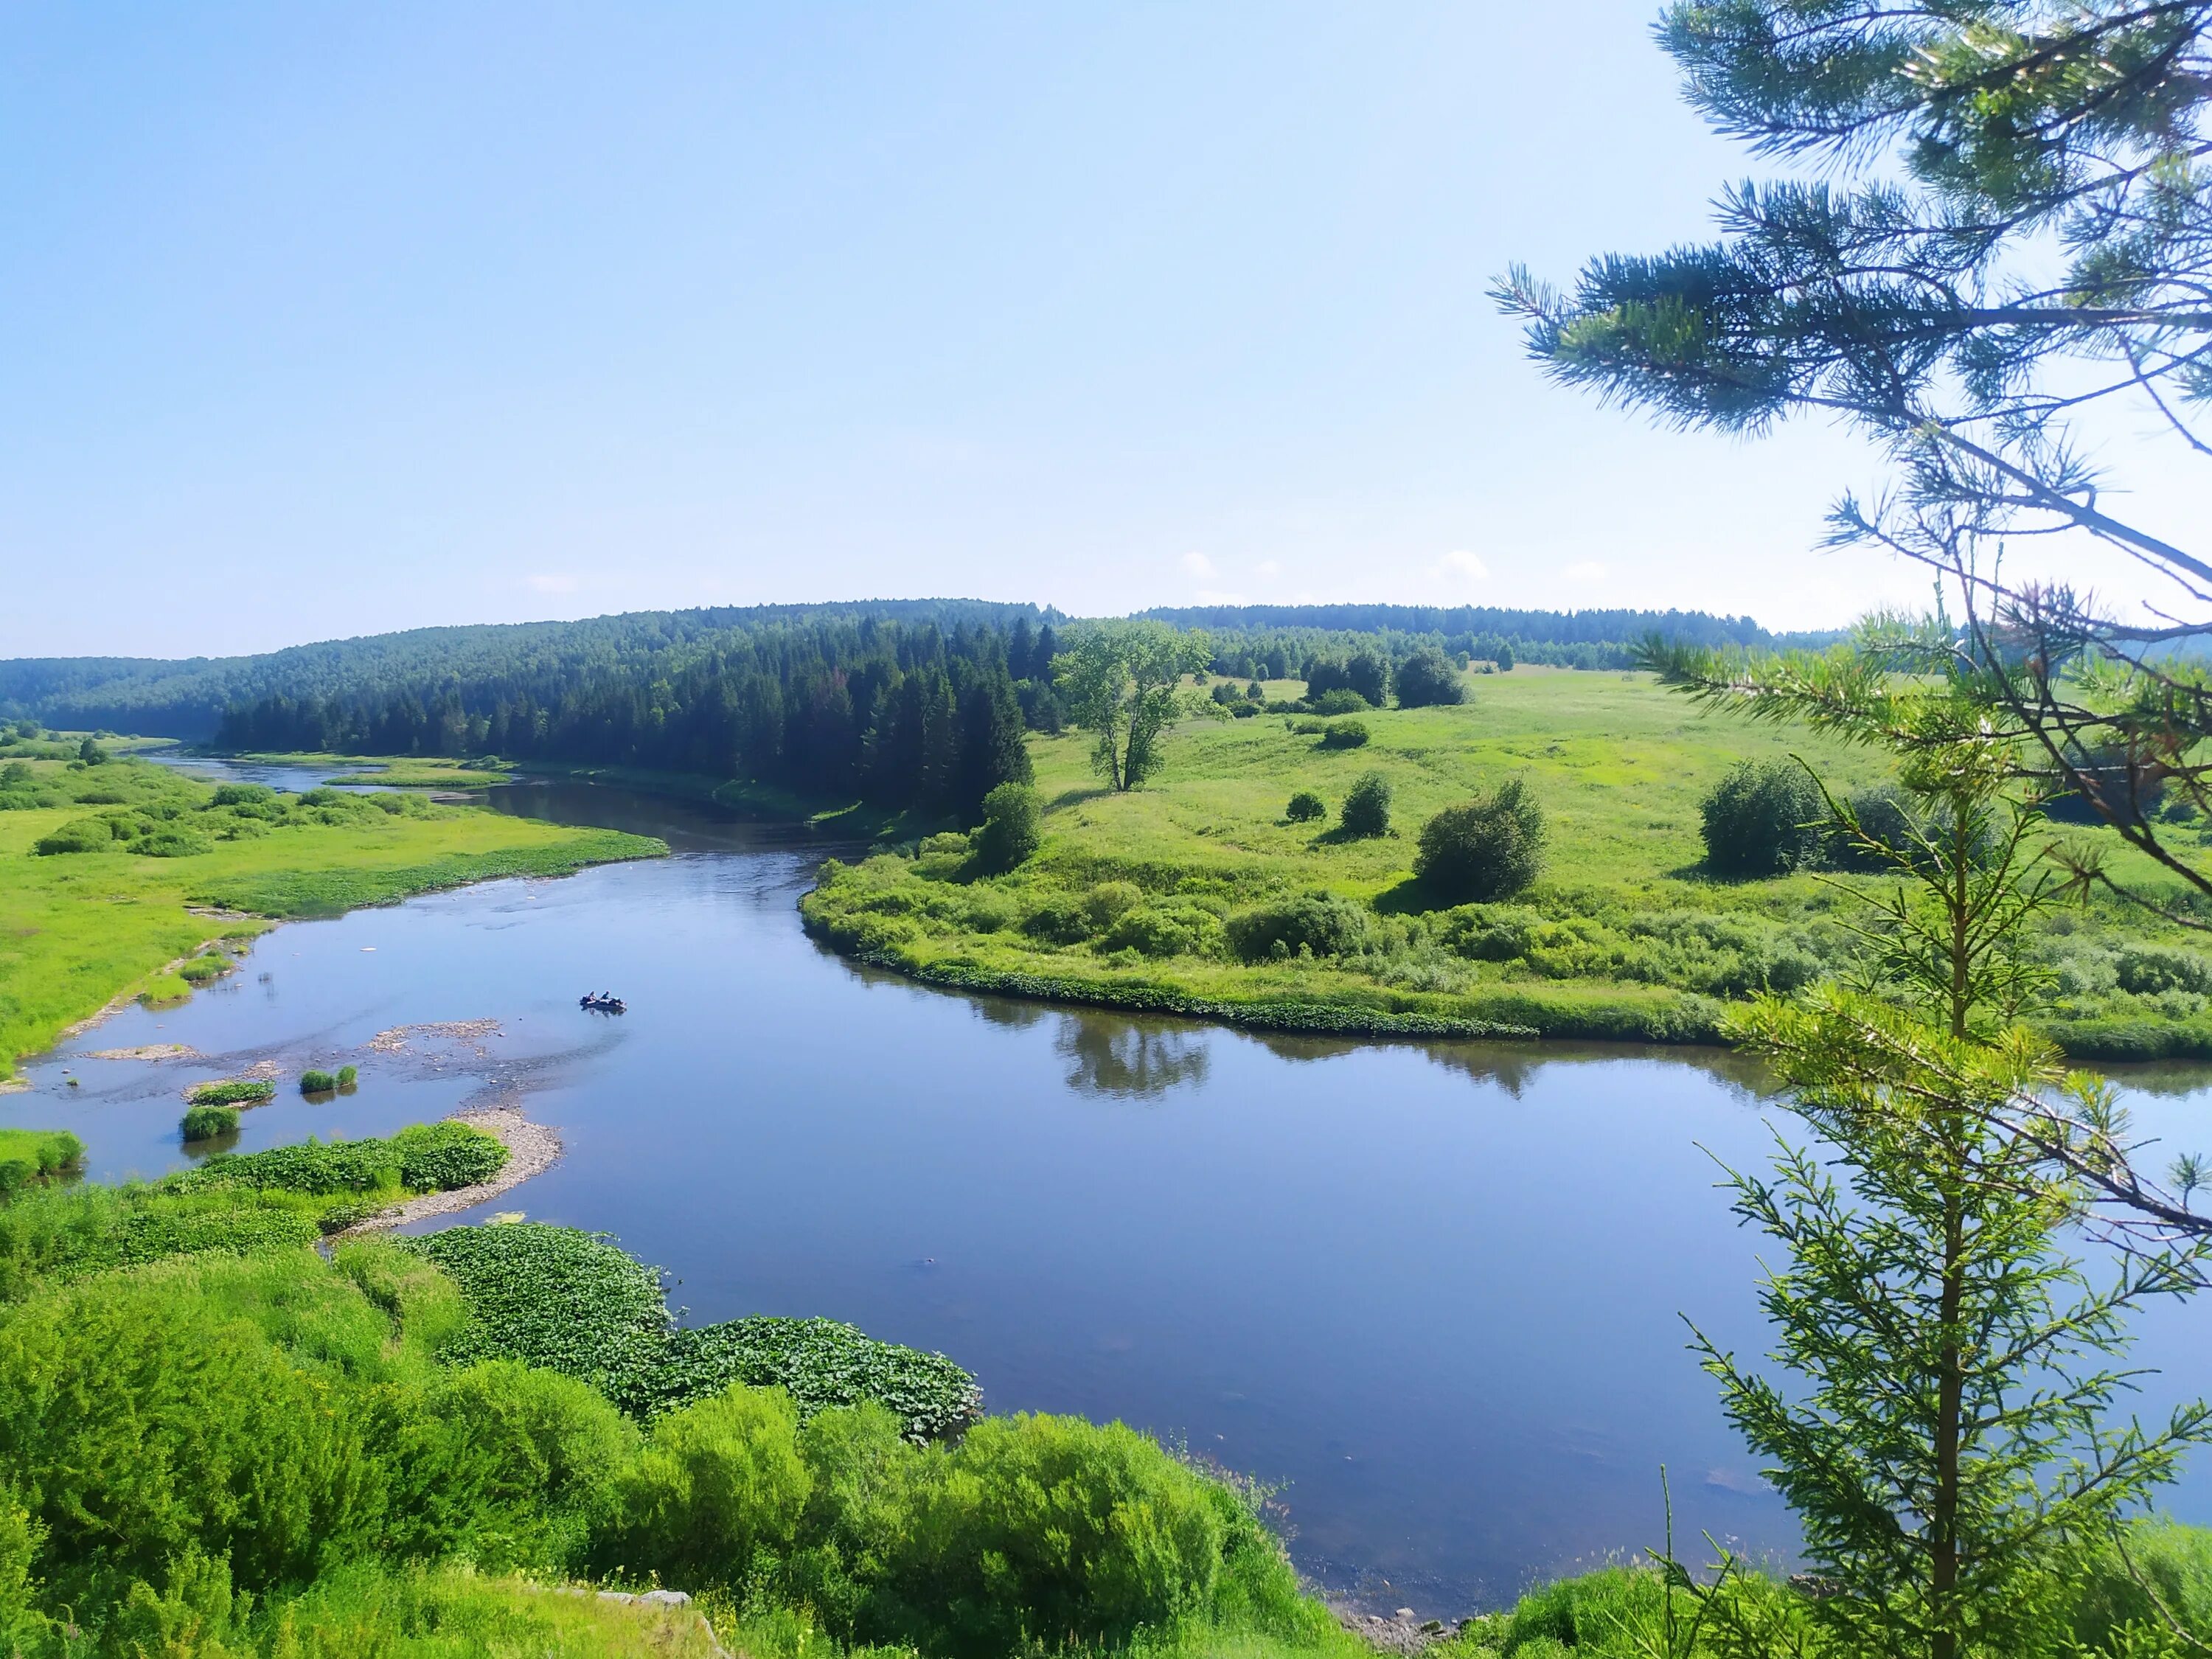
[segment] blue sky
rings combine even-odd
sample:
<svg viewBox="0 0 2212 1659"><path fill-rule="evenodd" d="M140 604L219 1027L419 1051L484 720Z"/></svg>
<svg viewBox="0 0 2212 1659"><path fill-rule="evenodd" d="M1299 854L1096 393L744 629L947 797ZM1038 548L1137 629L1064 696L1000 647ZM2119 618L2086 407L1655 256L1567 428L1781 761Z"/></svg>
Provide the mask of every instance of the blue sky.
<svg viewBox="0 0 2212 1659"><path fill-rule="evenodd" d="M0 94L0 654L224 653L402 627L703 604L937 593L1037 600L1087 614L1216 599L1697 606L1811 627L1925 588L1917 574L1867 555L1811 551L1828 498L1879 473L1856 439L1808 426L1757 443L1664 433L1542 381L1483 291L1510 259L1562 278L1600 249L1649 249L1699 234L1712 192L1749 165L1680 105L1642 0L1320 5L1270 4L31 6L10 13Z"/></svg>

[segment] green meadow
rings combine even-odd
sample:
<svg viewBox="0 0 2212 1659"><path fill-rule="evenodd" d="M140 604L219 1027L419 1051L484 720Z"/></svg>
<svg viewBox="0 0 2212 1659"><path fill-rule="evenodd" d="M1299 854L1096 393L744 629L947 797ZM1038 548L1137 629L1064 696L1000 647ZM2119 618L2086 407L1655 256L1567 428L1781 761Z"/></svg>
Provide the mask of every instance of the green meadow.
<svg viewBox="0 0 2212 1659"><path fill-rule="evenodd" d="M803 905L810 927L838 947L941 983L1201 1015L1264 1027L1383 1034L1454 1030L1664 1042L1711 1042L1727 1003L1761 989L1789 990L1847 970L1858 948L1845 888L1878 878L1807 871L1760 881L1718 879L1704 867L1700 802L1736 763L1802 758L1839 797L1884 783L1887 757L1809 734L1702 711L1646 675L1528 669L1468 676L1465 703L1320 719L1283 713L1176 726L1161 772L1133 792L1103 788L1081 732L1030 738L1044 839L1038 854L1011 874L981 875L969 836L941 834L856 863L832 862ZM2181 930L2094 904L2051 917L2042 945L2054 986L2045 1024L2076 1054L2117 1059L2212 1053L2212 963ZM1413 872L1419 829L1433 814L1516 778L1540 803L1548 835L1544 870L1534 886L1501 903L1446 906L1423 891ZM1389 833L1349 837L1338 816L1356 781L1372 774L1390 791ZM1326 816L1295 823L1285 809L1300 791L1320 797ZM2113 837L2109 830L2054 824L2053 836ZM1366 731L1354 747L1328 735L1351 721ZM1266 688L1279 701L1300 690L1286 682ZM2142 870L2118 844L2116 868Z"/></svg>
<svg viewBox="0 0 2212 1659"><path fill-rule="evenodd" d="M0 756L0 1079L10 1075L16 1058L49 1046L64 1030L125 996L172 1002L229 969L234 951L276 919L321 915L494 877L562 875L594 862L653 855L665 850L659 842L617 832L560 828L397 793L363 796L323 790L294 797L235 787L219 791L148 762L119 757L98 764Z"/></svg>

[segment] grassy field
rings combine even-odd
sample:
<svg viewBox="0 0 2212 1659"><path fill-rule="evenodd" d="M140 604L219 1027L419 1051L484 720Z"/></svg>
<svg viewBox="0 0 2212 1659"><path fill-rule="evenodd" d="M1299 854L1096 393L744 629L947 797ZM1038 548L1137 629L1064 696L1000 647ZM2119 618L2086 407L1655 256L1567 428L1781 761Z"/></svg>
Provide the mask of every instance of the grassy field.
<svg viewBox="0 0 2212 1659"><path fill-rule="evenodd" d="M47 1047L64 1029L127 994L167 1002L188 995L193 981L222 972L222 945L251 938L276 919L324 915L497 876L563 874L592 863L663 852L660 843L611 831L567 829L401 796L313 795L218 807L216 791L149 763L120 758L94 768L41 759L6 763L24 770L0 787L0 1079L11 1074L15 1057ZM101 850L40 854L39 842L88 826L133 831Z"/></svg>
<svg viewBox="0 0 2212 1659"><path fill-rule="evenodd" d="M1079 733L1031 740L1046 839L1040 855L1012 876L975 878L963 837L938 837L856 866L832 865L804 906L811 927L839 946L941 983L1187 1012L1266 1027L1392 1033L1505 1026L1556 1036L1708 1042L1725 1003L1759 988L1787 989L1842 969L1855 951L1847 879L1804 873L1765 881L1719 881L1702 869L1699 801L1736 762L1802 756L1840 795L1886 781L1885 757L1793 731L1703 713L1644 675L1527 670L1469 677L1465 704L1357 715L1370 736L1358 748L1326 748L1311 720L1279 714L1178 726L1164 770L1139 791L1115 794L1099 785ZM2212 963L2178 931L2094 908L2053 916L2045 945L2058 994L2050 1025L2078 1054L2113 1059L2212 1053ZM1535 793L1549 826L1548 864L1537 886L1508 903L1435 908L1411 878L1419 827L1438 810L1518 776ZM1391 834L1348 840L1332 825L1353 780L1373 771L1391 785ZM1279 910L1292 939L1334 927L1333 944L1254 959L1231 942ZM1328 818L1291 823L1285 807L1297 790L1322 796ZM1340 903L1293 914L1310 895L1333 896Z"/></svg>

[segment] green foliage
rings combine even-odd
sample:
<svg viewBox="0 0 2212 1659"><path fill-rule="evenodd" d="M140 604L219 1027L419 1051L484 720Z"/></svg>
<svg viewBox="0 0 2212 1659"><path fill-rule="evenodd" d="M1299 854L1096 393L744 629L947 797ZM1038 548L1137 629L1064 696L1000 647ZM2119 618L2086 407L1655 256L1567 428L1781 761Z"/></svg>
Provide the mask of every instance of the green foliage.
<svg viewBox="0 0 2212 1659"><path fill-rule="evenodd" d="M204 985L221 976L234 966L231 959L219 952L207 952L188 960L179 971L180 978L193 985Z"/></svg>
<svg viewBox="0 0 2212 1659"><path fill-rule="evenodd" d="M83 1157L83 1145L70 1131L0 1128L0 1199L36 1182L49 1178L75 1165Z"/></svg>
<svg viewBox="0 0 2212 1659"><path fill-rule="evenodd" d="M743 1583L760 1566L788 1552L799 1529L813 1479L798 1449L798 1410L781 1390L733 1388L665 1416L655 1425L643 1454L622 1479L616 1501L617 1521L599 1546L603 1559L614 1567L645 1564L693 1583Z"/></svg>
<svg viewBox="0 0 2212 1659"><path fill-rule="evenodd" d="M1229 945L1239 957L1252 962L1304 955L1314 957L1344 956L1366 945L1372 932L1372 914L1363 907L1329 893L1316 892L1238 914L1230 919L1226 930Z"/></svg>
<svg viewBox="0 0 2212 1659"><path fill-rule="evenodd" d="M356 1085L358 1078L358 1069L349 1063L339 1067L335 1076L336 1087L342 1091L349 1091Z"/></svg>
<svg viewBox="0 0 2212 1659"><path fill-rule="evenodd" d="M363 1194L397 1190L425 1191L454 1190L485 1181L504 1166L509 1153L496 1138L464 1122L448 1121L405 1127L389 1139L307 1142L252 1153L218 1155L196 1170L172 1179L171 1186L182 1191L227 1187L321 1196L345 1194Z"/></svg>
<svg viewBox="0 0 2212 1659"><path fill-rule="evenodd" d="M982 799L983 822L975 838L977 865L988 873L1001 873L1016 869L1036 854L1042 840L1041 813L1036 790L1025 783L1006 783L994 789Z"/></svg>
<svg viewBox="0 0 2212 1659"><path fill-rule="evenodd" d="M42 857L115 850L117 842L114 822L106 817L93 817L72 820L33 842L33 851Z"/></svg>
<svg viewBox="0 0 2212 1659"><path fill-rule="evenodd" d="M337 1087L337 1079L333 1073L319 1069L311 1068L301 1073L298 1084L299 1091L302 1095L325 1094L334 1092Z"/></svg>
<svg viewBox="0 0 2212 1659"><path fill-rule="evenodd" d="M1187 903L1143 906L1127 911L1108 927L1097 943L1101 951L1131 951L1146 957L1162 958L1178 956L1214 954L1224 939L1224 927L1219 916L1200 905Z"/></svg>
<svg viewBox="0 0 2212 1659"><path fill-rule="evenodd" d="M1347 687L1338 687L1310 697L1310 705L1316 714L1324 716L1352 715L1366 712L1375 706L1358 692Z"/></svg>
<svg viewBox="0 0 2212 1659"><path fill-rule="evenodd" d="M1162 763L1161 744L1168 726L1180 715L1221 713L1218 706L1182 686L1187 677L1205 672L1212 659L1212 644L1202 632L1184 632L1156 622L1093 623L1073 632L1055 671L1055 684L1074 723L1094 736L1093 763L1115 791L1134 789L1158 770Z"/></svg>
<svg viewBox="0 0 2212 1659"><path fill-rule="evenodd" d="M1398 665L1393 679L1399 705L1403 708L1458 704L1465 699L1465 689L1459 668L1435 645L1419 647Z"/></svg>
<svg viewBox="0 0 2212 1659"><path fill-rule="evenodd" d="M218 1106L227 1105L252 1106L264 1103L274 1097L277 1085L270 1080L241 1079L223 1080L197 1085L191 1091L189 1098L192 1104Z"/></svg>
<svg viewBox="0 0 2212 1659"><path fill-rule="evenodd" d="M1376 770L1363 774L1348 789L1340 812L1340 828L1346 836L1354 838L1376 838L1390 833L1390 810L1394 790L1387 775Z"/></svg>
<svg viewBox="0 0 2212 1659"><path fill-rule="evenodd" d="M1828 810L1818 786L1803 768L1791 762L1777 761L1760 764L1745 762L1732 769L1700 804L1707 866L1717 873L1737 877L1771 876L1814 865L1821 858L1827 837Z"/></svg>
<svg viewBox="0 0 2212 1659"><path fill-rule="evenodd" d="M675 1329L663 1299L659 1274L601 1237L539 1223L451 1229L402 1243L443 1268L459 1285L470 1312L469 1324L452 1348L455 1358L512 1358L586 1381L639 1419L681 1407L738 1383L783 1388L806 1413L871 1400L890 1408L908 1432L921 1437L957 1432L977 1409L974 1379L943 1357L878 1342L835 1322L757 1317L693 1329Z"/></svg>
<svg viewBox="0 0 2212 1659"><path fill-rule="evenodd" d="M1322 737L1321 747L1328 750L1342 750L1364 746L1370 739L1370 730L1364 722L1355 719L1344 719L1332 721L1326 727Z"/></svg>
<svg viewBox="0 0 2212 1659"><path fill-rule="evenodd" d="M1285 810L1285 817L1288 822L1297 823L1317 822L1325 818L1328 812L1327 804L1319 795L1309 791L1299 791L1292 795Z"/></svg>
<svg viewBox="0 0 2212 1659"><path fill-rule="evenodd" d="M1455 902L1490 902L1510 896L1533 884L1542 870L1546 831L1541 809L1519 777L1504 782L1490 794L1440 811L1423 827L1414 865L1414 874L1438 896Z"/></svg>
<svg viewBox="0 0 2212 1659"><path fill-rule="evenodd" d="M236 1107L216 1104L193 1104L188 1107L180 1122L181 1138L187 1143L204 1141L236 1131L240 1114Z"/></svg>

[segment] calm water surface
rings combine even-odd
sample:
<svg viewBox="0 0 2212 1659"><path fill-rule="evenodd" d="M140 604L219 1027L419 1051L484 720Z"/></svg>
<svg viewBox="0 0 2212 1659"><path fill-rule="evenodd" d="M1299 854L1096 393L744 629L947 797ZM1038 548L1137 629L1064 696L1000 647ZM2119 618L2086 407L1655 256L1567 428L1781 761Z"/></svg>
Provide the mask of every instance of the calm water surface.
<svg viewBox="0 0 2212 1659"><path fill-rule="evenodd" d="M1317 1581L1370 1605L1452 1615L1507 1598L1534 1577L1659 1541L1661 1465L1671 1471L1680 1529L1786 1553L1792 1528L1716 1410L1712 1386L1683 1351L1685 1312L1727 1346L1758 1351L1753 1249L1713 1188L1713 1158L1757 1161L1771 1143L1759 1099L1723 1056L1540 1046L1322 1043L945 994L852 967L805 939L793 908L822 848L690 806L588 787L521 786L493 793L503 811L661 834L678 856L546 882L495 884L269 933L233 977L172 1011L127 1010L27 1068L33 1092L0 1098L0 1120L75 1128L99 1179L176 1168L181 1089L261 1062L359 1066L358 1094L314 1106L290 1096L247 1115L240 1146L384 1131L473 1102L517 1097L564 1134L566 1158L497 1206L609 1232L672 1274L693 1321L755 1312L830 1316L951 1356L979 1375L990 1405L1123 1418L1282 1488L1296 1558ZM2144 1321L2148 1406L2211 1385L2212 1305ZM2182 1138L2204 1119L2202 1097L2172 1082L2137 1100L2145 1125ZM178 1042L204 1058L155 1063L94 1059L94 1051ZM629 999L625 1018L586 1014L576 997L605 988ZM2193 1477L2172 1507L2211 1520L2212 1484Z"/></svg>

